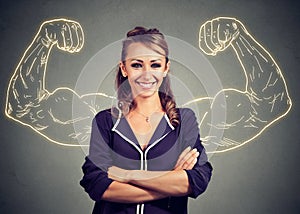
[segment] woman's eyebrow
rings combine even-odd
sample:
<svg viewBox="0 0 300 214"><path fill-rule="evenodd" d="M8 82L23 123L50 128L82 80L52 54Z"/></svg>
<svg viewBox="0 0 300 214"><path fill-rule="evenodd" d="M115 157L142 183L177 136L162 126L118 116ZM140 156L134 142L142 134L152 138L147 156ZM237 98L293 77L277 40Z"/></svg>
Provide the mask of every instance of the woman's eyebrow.
<svg viewBox="0 0 300 214"><path fill-rule="evenodd" d="M129 61L133 62L131 61L135 61L143 63L145 61L138 59L132 59Z"/></svg>
<svg viewBox="0 0 300 214"><path fill-rule="evenodd" d="M145 61L141 59L132 59L129 61L133 62L131 61L136 61L142 63ZM162 61L162 59L158 58L159 59L153 59L149 61L152 63L158 61Z"/></svg>
<svg viewBox="0 0 300 214"><path fill-rule="evenodd" d="M162 59L154 59L149 62L151 62L162 61Z"/></svg>

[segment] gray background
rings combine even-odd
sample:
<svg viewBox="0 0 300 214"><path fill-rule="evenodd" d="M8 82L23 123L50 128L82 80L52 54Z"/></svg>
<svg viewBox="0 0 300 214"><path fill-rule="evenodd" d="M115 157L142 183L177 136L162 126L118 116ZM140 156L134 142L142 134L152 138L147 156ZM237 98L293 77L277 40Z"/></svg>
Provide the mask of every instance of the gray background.
<svg viewBox="0 0 300 214"><path fill-rule="evenodd" d="M36 0L32 1L0 1L0 43L1 107L0 172L0 213L90 213L93 205L91 201L79 185L82 174L81 167L84 160L84 155L81 149L63 147L50 143L30 129L13 122L4 116L4 103L7 84L22 55L43 21L61 17L74 19L81 23L85 32L85 46L80 54L71 55L58 51L52 52L47 75L47 86L50 90L60 86L74 87L78 75L89 59L102 48L111 43L124 37L124 33L136 25L151 26L157 27L166 34L183 40L197 47L199 27L207 20L219 16L235 17L245 24L250 33L268 49L282 70L289 88L290 95L293 101L293 108L286 117L273 125L257 139L236 150L214 156L210 159L214 167L214 174L208 190L196 200L190 200L190 213L214 214L219 213L300 213L300 188L298 183L300 179L299 162L300 141L299 132L299 49L299 34L300 8L296 0L250 1L246 0L224 1L100 1L93 0L87 1L72 0L58 1ZM240 70L232 54L228 52L209 59L222 79L225 86L239 82L239 76L232 72Z"/></svg>

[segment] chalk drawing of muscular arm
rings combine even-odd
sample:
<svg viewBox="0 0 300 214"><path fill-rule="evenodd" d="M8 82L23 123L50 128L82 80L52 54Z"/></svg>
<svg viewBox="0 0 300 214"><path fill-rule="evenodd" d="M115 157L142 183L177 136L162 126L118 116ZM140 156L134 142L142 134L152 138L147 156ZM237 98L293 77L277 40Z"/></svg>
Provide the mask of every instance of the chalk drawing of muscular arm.
<svg viewBox="0 0 300 214"><path fill-rule="evenodd" d="M48 59L50 53L53 48L57 48L68 53L74 53L78 52L82 49L84 42L84 35L81 25L77 22L65 19L56 19L50 21L44 22L41 26L38 32L25 52L9 82L7 93L6 107L5 112L8 117L24 125L28 126L51 141L58 144L69 146L78 146L78 141L82 145L90 143L88 141L90 133L90 122L96 112L84 99L71 89L64 87L58 88L51 92L46 89L45 84L45 79ZM84 110L80 116L76 117L72 116L72 101L76 101L76 104L81 105ZM81 124L87 124L75 132L73 126L77 121Z"/></svg>
<svg viewBox="0 0 300 214"><path fill-rule="evenodd" d="M207 112L200 125L204 133L208 133L208 129L218 129L224 131L222 138L218 139L214 136L204 135L202 140L206 145L213 144L219 146L215 152L223 152L237 148L252 140L258 136L268 127L273 123L286 115L291 108L292 104L284 77L279 67L268 51L252 37L241 22L234 18L226 17L219 17L206 22L201 26L199 34L199 47L207 55L214 56L220 52L230 48L234 50L246 79L245 88L239 89L232 88L224 89L214 97L211 107L220 110L224 110L225 106L219 104L218 99L221 99L221 94L225 95L227 121L218 121L213 124L210 121L211 111Z"/></svg>

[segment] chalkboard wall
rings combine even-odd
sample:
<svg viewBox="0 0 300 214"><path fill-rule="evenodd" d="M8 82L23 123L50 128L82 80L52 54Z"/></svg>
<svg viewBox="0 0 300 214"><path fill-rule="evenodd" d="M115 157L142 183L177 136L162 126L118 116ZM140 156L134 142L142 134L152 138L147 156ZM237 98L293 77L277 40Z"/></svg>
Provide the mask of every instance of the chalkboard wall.
<svg viewBox="0 0 300 214"><path fill-rule="evenodd" d="M0 1L0 52L1 56L0 71L1 78L0 93L2 100L0 155L1 182L0 187L0 213L91 213L93 202L79 185L82 175L81 168L85 155L81 148L62 146L51 142L28 127L24 126L5 116L6 93L9 81L21 58L41 25L45 21L60 18L72 19L80 23L85 33L85 45L79 53L69 54L57 49L51 52L45 84L50 91L62 86L74 89L84 67L101 49L123 38L128 30L136 26L156 27L166 35L180 39L198 50L199 30L202 24L209 20L219 17L232 17L244 24L248 31L272 56L280 68L285 79L293 105L289 113L283 118L274 123L258 137L239 148L210 156L210 160L214 168L212 180L206 192L195 200L189 200L189 212L193 214L240 213L246 214L285 213L298 213L300 209L300 172L298 155L300 148L299 125L300 121L299 100L299 65L300 3L292 0L251 0L212 1L200 0L178 1L124 1L36 0L26 1ZM227 50L215 56L205 56L217 73L224 87L240 87L245 81L241 75L237 75L236 71L241 71L240 65L232 50Z"/></svg>

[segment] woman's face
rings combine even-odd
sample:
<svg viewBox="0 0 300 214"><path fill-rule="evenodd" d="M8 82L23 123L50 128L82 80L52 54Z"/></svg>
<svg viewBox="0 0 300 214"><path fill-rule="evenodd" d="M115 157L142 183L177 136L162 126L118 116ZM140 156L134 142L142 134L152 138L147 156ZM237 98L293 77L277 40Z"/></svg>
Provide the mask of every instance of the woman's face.
<svg viewBox="0 0 300 214"><path fill-rule="evenodd" d="M125 62L120 62L120 66L123 76L127 76L129 83L131 87L133 98L135 98L138 96L145 97L149 97L157 93L160 86L164 78L169 70L170 62L166 63L166 57L157 53L153 50L147 47L141 43L134 43L128 46Z"/></svg>

